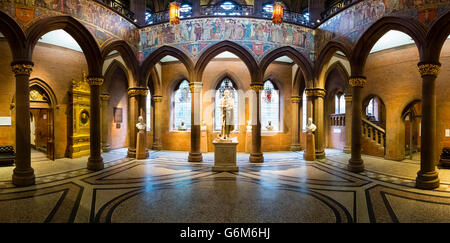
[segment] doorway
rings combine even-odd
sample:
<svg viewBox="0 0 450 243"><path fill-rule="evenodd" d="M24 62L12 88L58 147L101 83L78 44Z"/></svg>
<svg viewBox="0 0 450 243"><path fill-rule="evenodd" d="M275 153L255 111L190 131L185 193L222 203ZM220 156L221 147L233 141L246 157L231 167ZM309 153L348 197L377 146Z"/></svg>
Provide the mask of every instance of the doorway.
<svg viewBox="0 0 450 243"><path fill-rule="evenodd" d="M420 135L421 131L420 130L422 114L422 106L420 100L417 100L410 103L405 109L402 113L402 117L405 124L405 159L420 161Z"/></svg>
<svg viewBox="0 0 450 243"><path fill-rule="evenodd" d="M32 162L41 161L45 159L53 160L55 159L54 128L54 104L55 100L50 88L41 80L37 79L30 80L30 137L32 152Z"/></svg>

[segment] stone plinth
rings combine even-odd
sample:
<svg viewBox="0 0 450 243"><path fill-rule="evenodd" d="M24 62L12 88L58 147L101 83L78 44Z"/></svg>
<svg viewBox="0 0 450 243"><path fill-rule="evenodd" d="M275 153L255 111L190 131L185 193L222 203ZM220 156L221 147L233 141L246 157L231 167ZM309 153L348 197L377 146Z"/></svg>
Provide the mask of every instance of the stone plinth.
<svg viewBox="0 0 450 243"><path fill-rule="evenodd" d="M136 159L146 159L148 155L146 148L145 137L146 136L145 132L141 131L137 134L136 152Z"/></svg>
<svg viewBox="0 0 450 243"><path fill-rule="evenodd" d="M208 137L207 130L202 128L201 131L201 136L200 140L201 138L200 145L200 152L203 153L207 153L208 151Z"/></svg>
<svg viewBox="0 0 450 243"><path fill-rule="evenodd" d="M315 141L314 134L307 133L306 136L306 148L304 154L304 159L308 161L313 161L316 159L315 150Z"/></svg>
<svg viewBox="0 0 450 243"><path fill-rule="evenodd" d="M230 172L238 172L237 162L236 164L237 158L237 146L238 142L236 138L231 139L224 140L216 139L213 141L214 149L214 166L212 167L212 171L217 172L229 171Z"/></svg>

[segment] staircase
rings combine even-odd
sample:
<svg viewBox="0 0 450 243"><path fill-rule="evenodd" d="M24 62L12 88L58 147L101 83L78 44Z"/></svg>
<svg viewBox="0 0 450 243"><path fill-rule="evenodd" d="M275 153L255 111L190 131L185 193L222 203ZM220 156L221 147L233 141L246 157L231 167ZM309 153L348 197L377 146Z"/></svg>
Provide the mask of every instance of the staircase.
<svg viewBox="0 0 450 243"><path fill-rule="evenodd" d="M362 153L364 154L382 157L384 157L385 153L385 144L386 134L385 130L376 124L362 117L362 144Z"/></svg>

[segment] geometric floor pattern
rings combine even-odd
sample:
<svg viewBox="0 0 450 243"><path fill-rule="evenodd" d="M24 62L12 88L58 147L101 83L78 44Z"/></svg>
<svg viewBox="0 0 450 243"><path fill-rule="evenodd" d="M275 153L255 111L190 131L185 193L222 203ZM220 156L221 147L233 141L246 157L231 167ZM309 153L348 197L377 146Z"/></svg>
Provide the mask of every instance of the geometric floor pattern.
<svg viewBox="0 0 450 243"><path fill-rule="evenodd" d="M186 152L163 151L150 151L149 159L139 160L125 158L127 150L118 150L103 154L105 170L94 172L85 169L86 158L80 160L79 164L52 172L39 168L47 165L41 162L31 163L36 170L36 185L23 188L14 187L8 179L0 179L0 222L138 222L206 223L210 222L249 223L317 222L325 223L376 222L450 222L450 195L448 170L439 170L442 186L434 190L421 190L414 187L414 179L420 165L413 162L395 162L363 155L366 169L363 173L353 173L345 170L349 155L337 150L326 150L326 159L315 161L304 161L302 152L284 152L264 153L264 164L252 164L248 162L248 154L238 154L239 172L212 172L213 153L203 154L204 161L200 163L188 163ZM50 163L70 163L67 158ZM0 172L10 169L1 167Z"/></svg>

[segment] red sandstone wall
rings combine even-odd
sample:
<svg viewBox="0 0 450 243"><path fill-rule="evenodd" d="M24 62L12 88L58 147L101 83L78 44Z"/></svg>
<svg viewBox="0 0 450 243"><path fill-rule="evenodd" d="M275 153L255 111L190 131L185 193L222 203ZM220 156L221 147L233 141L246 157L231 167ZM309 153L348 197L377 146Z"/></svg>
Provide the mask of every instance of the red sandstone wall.
<svg viewBox="0 0 450 243"><path fill-rule="evenodd" d="M362 99L366 98L369 94L376 94L382 99L386 107L386 150L385 159L402 160L405 156L405 125L401 117L403 109L411 102L416 99L421 99L421 90L422 80L417 68L417 64L419 60L418 52L415 44L377 52L369 55L364 73L367 77L368 82L366 87L362 90ZM441 71L436 82L437 122L436 127L437 131L436 138L438 146L437 157L445 146L450 146L450 138L444 138L444 133L446 128L450 128L450 100L448 96L450 93L450 84L449 80L450 70L450 41L447 40L443 48L440 61L442 65Z"/></svg>

